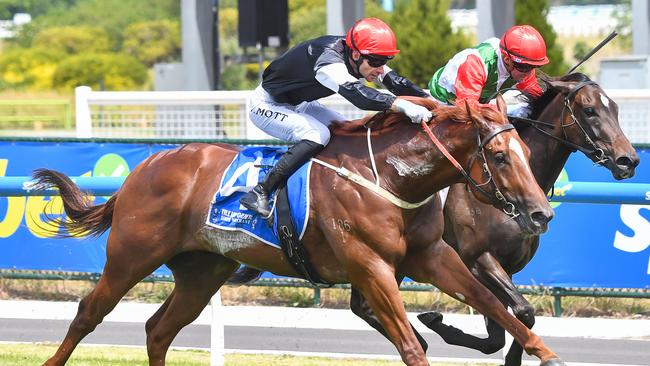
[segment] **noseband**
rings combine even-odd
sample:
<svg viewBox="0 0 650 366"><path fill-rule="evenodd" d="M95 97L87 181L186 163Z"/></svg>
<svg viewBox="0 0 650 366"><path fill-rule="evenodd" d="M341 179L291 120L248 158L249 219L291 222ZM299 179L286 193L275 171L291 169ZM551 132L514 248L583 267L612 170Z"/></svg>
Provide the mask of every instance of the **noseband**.
<svg viewBox="0 0 650 366"><path fill-rule="evenodd" d="M530 124L537 130L543 134L567 146L574 151L579 150L587 156L593 157L597 164L601 165L608 160L603 150L597 147L595 143L587 131L576 117L571 106L571 101L579 90L588 85L599 86L596 82L589 80L590 81L581 82L577 84L568 92L564 98L564 105L562 111L560 122L560 126L563 132L564 138L558 137L539 127L541 125L555 128L554 124L524 117L509 117L513 120L520 121ZM577 125L584 136L587 143L591 148L587 148L567 140L567 136L565 128L575 124ZM567 109L573 122L564 125L564 117Z"/></svg>
<svg viewBox="0 0 650 366"><path fill-rule="evenodd" d="M422 127L437 147L445 156L457 169L467 181L471 185L480 193L484 196L496 207L501 209L504 213L513 218L519 215L513 203L508 201L502 193L495 181L487 163L487 159L484 150L485 145L492 139L500 133L511 130L516 128L511 124L500 125L489 133L485 138L481 139L481 135L477 131L477 154L483 161L482 167L484 172L487 176L487 180L482 183L477 183L470 175L444 147L431 131L428 125L422 121ZM490 182L494 190L494 194L489 193L482 188Z"/></svg>

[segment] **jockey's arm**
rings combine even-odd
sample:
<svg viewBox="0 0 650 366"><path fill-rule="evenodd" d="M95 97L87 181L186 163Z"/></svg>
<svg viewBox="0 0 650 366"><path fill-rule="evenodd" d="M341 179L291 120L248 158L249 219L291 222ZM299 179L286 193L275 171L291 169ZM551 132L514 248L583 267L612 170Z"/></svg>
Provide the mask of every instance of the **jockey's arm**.
<svg viewBox="0 0 650 366"><path fill-rule="evenodd" d="M456 97L454 104L460 106L464 106L464 102L467 101L473 105L478 104L487 78L484 63L478 56L469 54L463 63L459 65L456 79L454 84Z"/></svg>
<svg viewBox="0 0 650 366"><path fill-rule="evenodd" d="M522 82L516 84L516 88L522 92L535 98L542 95L542 90L540 86L537 81L535 68Z"/></svg>
<svg viewBox="0 0 650 366"><path fill-rule="evenodd" d="M375 89L364 85L357 79L348 73L346 66L342 63L333 63L319 68L316 72L316 80L324 86L343 97L358 108L364 110L381 111L390 110L396 98L394 95L383 93Z"/></svg>
<svg viewBox="0 0 650 366"><path fill-rule="evenodd" d="M423 107L402 99L397 99L394 95L383 93L373 88L363 85L360 81L349 74L344 64L338 63L334 63L319 68L316 72L316 78L321 84L340 95L357 107L363 110L382 111L391 110L405 113L413 123L418 123L421 121L429 121L432 117L430 111Z"/></svg>
<svg viewBox="0 0 650 366"><path fill-rule="evenodd" d="M379 77L379 81L392 93L398 96L414 96L418 97L429 98L430 96L408 79L398 74L386 65L384 65L382 74Z"/></svg>

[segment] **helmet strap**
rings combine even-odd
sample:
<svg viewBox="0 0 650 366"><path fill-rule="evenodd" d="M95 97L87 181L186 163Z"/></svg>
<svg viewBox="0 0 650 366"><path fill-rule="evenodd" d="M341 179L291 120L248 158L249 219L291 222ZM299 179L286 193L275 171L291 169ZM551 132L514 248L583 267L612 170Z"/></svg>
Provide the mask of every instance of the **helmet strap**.
<svg viewBox="0 0 650 366"><path fill-rule="evenodd" d="M358 51L355 51L360 55L356 61L353 57L353 52L354 54L355 50L350 48L346 46L345 49L346 59L347 59L352 62L353 65L355 66L356 70L353 69L353 76L358 77L363 77L360 72L360 67L363 61L363 59Z"/></svg>

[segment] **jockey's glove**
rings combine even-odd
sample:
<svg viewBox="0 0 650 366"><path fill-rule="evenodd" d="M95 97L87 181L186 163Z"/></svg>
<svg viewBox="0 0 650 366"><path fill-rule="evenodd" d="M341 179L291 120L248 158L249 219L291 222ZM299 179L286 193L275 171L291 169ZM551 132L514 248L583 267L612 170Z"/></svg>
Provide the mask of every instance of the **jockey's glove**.
<svg viewBox="0 0 650 366"><path fill-rule="evenodd" d="M403 99L395 99L394 106L396 111L401 112L407 115L410 119L412 123L418 124L423 121L428 122L433 116L431 112L426 108Z"/></svg>

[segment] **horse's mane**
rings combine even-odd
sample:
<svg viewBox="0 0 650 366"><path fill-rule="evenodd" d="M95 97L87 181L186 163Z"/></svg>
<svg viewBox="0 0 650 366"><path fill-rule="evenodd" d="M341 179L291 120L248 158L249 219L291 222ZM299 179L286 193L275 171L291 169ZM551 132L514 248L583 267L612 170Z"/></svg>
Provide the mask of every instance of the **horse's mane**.
<svg viewBox="0 0 650 366"><path fill-rule="evenodd" d="M560 91L552 87L551 82L555 81L574 82L583 82L592 80L589 77L581 73L574 73L558 77L552 77L540 72L539 78L543 83L545 85L546 89L542 95L535 99L529 99L529 103L531 111L530 118L536 119L548 105L557 95Z"/></svg>
<svg viewBox="0 0 650 366"><path fill-rule="evenodd" d="M366 126L371 124L373 131L378 132L388 130L402 123L411 123L403 113L390 112L380 112L360 119L349 121L338 121L333 123L330 127L333 134L342 135L354 135L366 132ZM434 114L433 125L446 120L450 120L461 123L471 123L470 118L465 108L452 105L447 105L439 104L429 98L425 98L409 96L404 96L400 97L430 110ZM486 118L493 121L501 118L499 112L491 108L481 108L480 113Z"/></svg>

